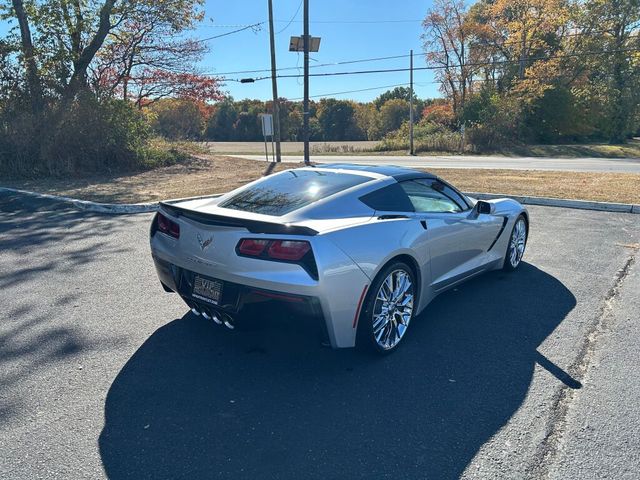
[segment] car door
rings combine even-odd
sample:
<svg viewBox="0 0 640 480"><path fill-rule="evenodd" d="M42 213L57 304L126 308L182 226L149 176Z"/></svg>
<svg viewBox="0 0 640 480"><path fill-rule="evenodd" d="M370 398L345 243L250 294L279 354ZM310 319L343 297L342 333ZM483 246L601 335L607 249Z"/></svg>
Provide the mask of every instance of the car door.
<svg viewBox="0 0 640 480"><path fill-rule="evenodd" d="M478 214L459 193L444 183L433 179L415 179L399 183L412 203L415 211L414 215L426 226L431 272L431 286L438 291L481 271L487 260L486 253L501 228L503 222L502 218L486 214Z"/></svg>

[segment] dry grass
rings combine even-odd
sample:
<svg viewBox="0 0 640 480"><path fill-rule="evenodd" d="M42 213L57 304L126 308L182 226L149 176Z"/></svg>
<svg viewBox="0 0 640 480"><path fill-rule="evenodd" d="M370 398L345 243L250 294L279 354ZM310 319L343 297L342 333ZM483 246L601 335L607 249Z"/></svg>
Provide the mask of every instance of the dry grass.
<svg viewBox="0 0 640 480"><path fill-rule="evenodd" d="M435 173L464 191L468 191L488 193L501 193L515 195L527 195L585 200L640 204L640 174L575 172L516 170L496 170L429 169L429 171Z"/></svg>
<svg viewBox="0 0 640 480"><path fill-rule="evenodd" d="M2 185L16 188L109 203L131 203L210 194L228 191L264 175L269 163L224 156L201 156L188 162L141 173L126 175L107 175L82 179L46 179L26 181L3 181ZM539 171L467 169L428 169L465 191L525 195L640 204L640 174ZM296 163L276 164L274 171L297 167Z"/></svg>
<svg viewBox="0 0 640 480"><path fill-rule="evenodd" d="M610 145L605 143L595 144L544 145L534 145L518 147L511 149L506 149L501 153L510 156L556 157L561 158L591 157L598 158L640 158L640 139L631 139L626 144L620 145Z"/></svg>
<svg viewBox="0 0 640 480"><path fill-rule="evenodd" d="M195 158L183 163L139 173L124 175L104 175L79 179L49 179L2 181L3 186L106 203L129 203L155 201L173 198L204 195L228 191L238 187L263 175L269 163L224 156L207 156ZM284 166L280 163L275 167L274 172L297 166L289 163Z"/></svg>
<svg viewBox="0 0 640 480"><path fill-rule="evenodd" d="M332 153L343 154L349 154L361 152L368 152L372 151L378 142L374 141L313 141L309 143L312 154L328 154ZM198 146L212 154L227 154L231 155L243 154L264 155L265 151L264 142L197 142ZM283 155L292 154L303 154L303 142L288 142L281 142L281 151ZM271 155L271 143L268 146L269 155Z"/></svg>
<svg viewBox="0 0 640 480"><path fill-rule="evenodd" d="M611 145L604 143L552 145L524 145L500 150L489 154L505 156L528 156L539 157L572 158L594 157L599 158L640 158L640 139L630 139L625 145ZM368 155L407 155L407 149L382 152L375 151L380 142L376 141L330 141L328 142L310 142L311 152L315 154L329 155L333 154ZM214 155L264 154L264 142L193 142L193 145L203 153L207 152ZM303 154L303 142L282 142L281 146L283 155ZM456 155L458 152L446 152L430 151L420 153L420 155ZM182 146L184 149L189 142L182 142ZM269 154L271 154L271 145L269 145Z"/></svg>

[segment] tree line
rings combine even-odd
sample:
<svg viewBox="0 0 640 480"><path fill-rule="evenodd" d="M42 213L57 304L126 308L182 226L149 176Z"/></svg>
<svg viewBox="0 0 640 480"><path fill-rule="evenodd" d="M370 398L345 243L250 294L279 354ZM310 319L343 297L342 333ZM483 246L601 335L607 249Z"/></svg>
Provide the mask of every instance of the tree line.
<svg viewBox="0 0 640 480"><path fill-rule="evenodd" d="M433 71L444 98L435 100L416 100L416 132L419 148L482 151L498 149L516 143L606 142L623 143L640 132L640 0L479 0L471 5L461 0L435 0L424 19L422 37L427 68ZM408 147L408 88L399 87L382 95L369 104L345 100L325 99L311 103L311 139L316 140L382 140L381 148L399 149ZM257 140L261 138L257 113L271 110L270 103L248 100L237 102L227 99L213 108L210 116L203 120L202 137L214 140ZM284 140L301 139L301 105L283 99L282 136Z"/></svg>
<svg viewBox="0 0 640 480"><path fill-rule="evenodd" d="M94 171L145 168L175 161L177 152L157 149L149 142L153 136L226 141L261 140L259 114L272 111L271 102L233 99L224 94L222 80L200 72L199 64L207 50L206 43L188 35L204 18L204 0L0 0L0 20L9 24L9 31L0 41L0 173L16 175L63 175ZM426 64L417 67L433 71L443 97L438 99L414 99L417 150L495 150L514 143L603 142L622 143L640 132L640 0L478 0L472 4L459 0L435 0L424 18L422 39ZM311 138L315 140L379 140L379 149L403 149L408 147L409 90L399 86L366 103L328 98L311 102ZM282 99L281 120L283 140L301 140L302 104Z"/></svg>
<svg viewBox="0 0 640 480"><path fill-rule="evenodd" d="M147 109L147 114L153 129L158 134L171 139L185 139L219 141L259 141L263 139L260 116L273 111L272 101L252 100L247 99L237 101L229 97L210 106L198 105L195 101L180 99L166 99L158 101ZM397 87L382 94L372 102L358 102L325 97L318 101L310 101L310 137L312 141L380 140L387 134L400 128L403 123L409 121L409 88ZM303 110L302 102L295 102L282 98L279 102L281 140L286 141L302 141ZM439 101L417 99L414 94L414 117L419 120L425 107Z"/></svg>

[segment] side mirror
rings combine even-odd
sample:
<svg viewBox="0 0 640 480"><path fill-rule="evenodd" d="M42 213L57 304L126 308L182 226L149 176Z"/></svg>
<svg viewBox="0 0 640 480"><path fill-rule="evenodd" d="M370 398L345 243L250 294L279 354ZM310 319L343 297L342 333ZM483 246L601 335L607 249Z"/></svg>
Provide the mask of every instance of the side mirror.
<svg viewBox="0 0 640 480"><path fill-rule="evenodd" d="M492 214L494 211L494 205L488 202L480 200L478 200L475 206L476 212L479 214Z"/></svg>

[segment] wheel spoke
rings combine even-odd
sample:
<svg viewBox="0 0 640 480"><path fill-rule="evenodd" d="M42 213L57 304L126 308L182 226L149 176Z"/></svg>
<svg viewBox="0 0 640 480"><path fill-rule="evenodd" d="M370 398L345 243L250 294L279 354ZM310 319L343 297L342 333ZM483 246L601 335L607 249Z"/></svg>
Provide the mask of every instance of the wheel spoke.
<svg viewBox="0 0 640 480"><path fill-rule="evenodd" d="M385 327L389 320L388 314L379 314L377 318L374 322L373 326L374 334Z"/></svg>
<svg viewBox="0 0 640 480"><path fill-rule="evenodd" d="M516 267L520 262L523 256L526 244L526 223L521 217L516 223L512 235L509 248L509 259L512 267Z"/></svg>
<svg viewBox="0 0 640 480"><path fill-rule="evenodd" d="M407 294L400 303L399 305L403 307L407 307L410 303L412 306L413 299L413 295L411 294Z"/></svg>
<svg viewBox="0 0 640 480"><path fill-rule="evenodd" d="M386 351L396 346L402 338L412 317L414 297L413 285L410 275L401 268L390 273L381 284L377 292L373 310L372 321L373 336L377 344Z"/></svg>

